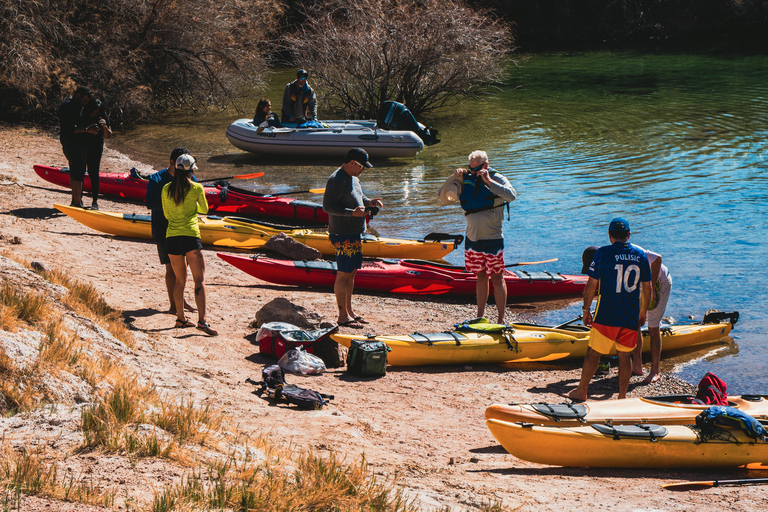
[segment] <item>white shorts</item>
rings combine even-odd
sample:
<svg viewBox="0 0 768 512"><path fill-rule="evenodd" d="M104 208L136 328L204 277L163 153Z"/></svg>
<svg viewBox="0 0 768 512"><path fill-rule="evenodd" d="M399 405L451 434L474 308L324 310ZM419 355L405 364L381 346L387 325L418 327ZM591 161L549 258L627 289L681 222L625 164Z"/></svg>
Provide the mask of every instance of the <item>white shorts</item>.
<svg viewBox="0 0 768 512"><path fill-rule="evenodd" d="M658 328L665 311L671 290L672 278L669 274L667 282L659 282L658 299L658 303L654 309L648 310L647 315L647 326L650 327Z"/></svg>

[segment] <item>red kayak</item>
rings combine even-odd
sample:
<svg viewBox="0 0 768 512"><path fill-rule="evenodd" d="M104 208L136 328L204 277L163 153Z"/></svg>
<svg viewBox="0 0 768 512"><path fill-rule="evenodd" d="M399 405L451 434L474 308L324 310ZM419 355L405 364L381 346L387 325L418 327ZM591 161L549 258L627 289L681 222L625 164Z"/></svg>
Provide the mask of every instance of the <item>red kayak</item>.
<svg viewBox="0 0 768 512"><path fill-rule="evenodd" d="M476 295L476 276L462 267L419 260L379 260L375 261L365 261L355 277L355 289L411 295ZM312 261L292 261L218 253L219 257L253 277L275 284L333 288L336 272L336 263L322 260ZM504 270L509 298L549 297L583 294L588 276L553 273Z"/></svg>
<svg viewBox="0 0 768 512"><path fill-rule="evenodd" d="M223 186L221 181L214 185L205 185L206 197L211 211L230 216L234 214L263 217L279 222L300 221L307 224L328 225L328 215L322 209L322 204L276 196L259 194L248 190L230 186ZM144 202L148 180L135 173L100 173L100 193ZM34 169L39 176L49 182L70 189L70 177L68 172L55 167L34 165ZM84 181L84 191L91 191L90 177L86 175Z"/></svg>

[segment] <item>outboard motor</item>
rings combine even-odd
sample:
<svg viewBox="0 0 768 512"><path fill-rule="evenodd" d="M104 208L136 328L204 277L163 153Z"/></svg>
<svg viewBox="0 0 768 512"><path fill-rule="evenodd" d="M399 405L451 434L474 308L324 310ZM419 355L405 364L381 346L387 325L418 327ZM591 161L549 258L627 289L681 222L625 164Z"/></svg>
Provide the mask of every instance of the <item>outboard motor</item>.
<svg viewBox="0 0 768 512"><path fill-rule="evenodd" d="M389 130L407 130L416 133L422 140L425 146L430 146L438 143L441 141L437 138L438 130L425 126L417 121L405 105L392 101L386 101L381 104L378 114L377 123L379 128Z"/></svg>

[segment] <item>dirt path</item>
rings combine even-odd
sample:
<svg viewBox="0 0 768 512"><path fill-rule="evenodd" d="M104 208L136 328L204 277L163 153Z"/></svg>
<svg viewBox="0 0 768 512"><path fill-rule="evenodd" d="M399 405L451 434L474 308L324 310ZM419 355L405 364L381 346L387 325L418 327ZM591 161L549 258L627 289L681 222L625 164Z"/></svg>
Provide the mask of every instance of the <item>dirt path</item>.
<svg viewBox="0 0 768 512"><path fill-rule="evenodd" d="M69 204L69 192L42 181L32 170L32 164L64 165L58 141L38 132L21 128L0 127L0 230L2 250L71 270L71 275L90 282L102 292L112 306L127 312L137 335L146 341L136 356L145 375L151 375L157 385L179 396L190 396L197 401L213 400L255 436L268 432L273 439L347 454L350 461L363 452L380 476L399 476L400 483L421 500L425 510L443 505L470 510L490 501L501 501L512 510L761 510L768 498L764 487L733 487L683 493L664 492L659 485L672 480L745 477L746 472L577 469L539 466L515 459L500 448L484 424L484 408L495 402L560 401L557 394L576 384L581 364L458 366L391 369L383 379L359 380L338 369L317 377L289 377L289 382L336 395L330 406L311 413L273 405L255 395L246 377L258 379L264 364L273 363L249 342L255 312L273 298L284 297L333 321L336 309L332 293L271 286L248 277L216 257L214 250L205 250L211 322L222 334L212 339L195 330L174 330L173 317L162 313L169 307L154 246L151 242L113 238L90 230L52 208L54 202ZM474 305L359 295L355 297L357 308L371 323L366 332L387 333L436 332L451 328L455 322L474 316ZM632 396L680 392L688 386L666 376L656 385L632 387ZM159 162L132 162L128 156L107 152L102 171L120 172L135 164L163 164ZM518 304L510 308L511 318L524 320L539 309L563 306L557 303ZM593 398L610 398L617 385L613 374L592 383ZM101 210L145 213L143 206L101 198ZM109 462L94 455L93 466ZM21 244L10 243L17 236Z"/></svg>

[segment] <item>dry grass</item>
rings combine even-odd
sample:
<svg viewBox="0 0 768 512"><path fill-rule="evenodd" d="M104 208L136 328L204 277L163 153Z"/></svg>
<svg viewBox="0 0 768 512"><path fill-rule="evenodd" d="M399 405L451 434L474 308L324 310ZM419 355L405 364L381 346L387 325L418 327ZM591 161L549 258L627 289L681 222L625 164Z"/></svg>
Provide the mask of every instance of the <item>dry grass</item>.
<svg viewBox="0 0 768 512"><path fill-rule="evenodd" d="M56 499L109 507L113 505L116 493L115 489L105 490L82 477L77 477L69 472L60 477L56 462L48 463L51 458L51 454L45 454L41 448L23 448L15 450L5 445L0 453L0 485L6 488L4 510L20 509L18 505L21 495L44 495ZM12 506L11 499L15 502L16 506Z"/></svg>
<svg viewBox="0 0 768 512"><path fill-rule="evenodd" d="M252 512L307 511L326 511L415 512L418 508L417 503L405 497L394 482L382 483L377 480L365 460L361 459L359 464L349 465L338 459L333 453L326 457L308 451L296 454L291 462L292 468L274 468L269 465L241 464L231 458L225 461L211 462L186 476L181 482L173 486L168 486L156 495L152 507L152 512L164 512L172 510L245 510Z"/></svg>
<svg viewBox="0 0 768 512"><path fill-rule="evenodd" d="M152 423L173 435L180 444L191 443L204 444L209 432L214 431L220 431L225 418L221 412L212 410L209 403L202 407L196 407L192 401L182 399L178 404L161 401L161 412L152 416Z"/></svg>
<svg viewBox="0 0 768 512"><path fill-rule="evenodd" d="M47 300L43 297L31 291L27 292L20 290L10 282L4 282L0 288L0 302L6 311L2 312L4 317L13 317L17 320L33 325L38 323L50 313L51 308Z"/></svg>
<svg viewBox="0 0 768 512"><path fill-rule="evenodd" d="M135 341L133 335L126 325L122 317L122 313L108 305L102 294L91 285L74 280L63 270L58 268L39 270L33 268L29 261L15 254L6 252L1 255L7 257L32 270L51 283L63 286L68 289L68 294L61 300L76 313L92 319L131 349L135 348ZM13 326L14 316L23 319L23 314L17 314L15 308L7 313L4 308L0 310L0 327L5 331L6 317L9 326ZM45 303L45 299L35 296L39 300ZM27 323L35 324L34 320ZM0 300L1 305L6 301Z"/></svg>

